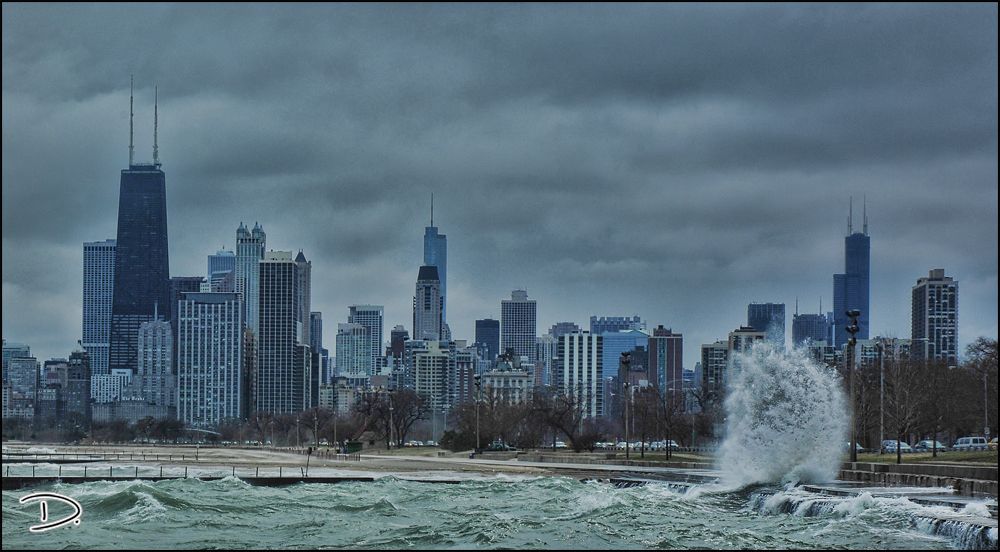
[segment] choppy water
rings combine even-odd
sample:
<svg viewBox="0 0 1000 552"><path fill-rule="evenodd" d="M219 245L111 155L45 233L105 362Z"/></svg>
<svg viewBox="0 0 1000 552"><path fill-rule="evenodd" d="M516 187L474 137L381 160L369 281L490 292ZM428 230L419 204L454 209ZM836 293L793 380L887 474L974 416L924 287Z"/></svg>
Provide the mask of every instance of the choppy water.
<svg viewBox="0 0 1000 552"><path fill-rule="evenodd" d="M827 509L785 505L812 498L776 488L761 487L734 492L681 492L659 484L628 488L558 477L476 479L458 484L415 483L389 477L372 483L304 484L278 488L253 487L233 477L208 483L192 479L154 482L98 482L74 485L57 484L3 493L3 548L105 548L128 549L185 548L680 548L943 549L970 546L959 536L935 533L935 526L920 523L921 507L905 501L823 498L835 504ZM42 490L64 493L80 501L84 511L81 525L30 535L28 527L39 523L38 507L18 504L19 497ZM53 504L51 517L64 515Z"/></svg>

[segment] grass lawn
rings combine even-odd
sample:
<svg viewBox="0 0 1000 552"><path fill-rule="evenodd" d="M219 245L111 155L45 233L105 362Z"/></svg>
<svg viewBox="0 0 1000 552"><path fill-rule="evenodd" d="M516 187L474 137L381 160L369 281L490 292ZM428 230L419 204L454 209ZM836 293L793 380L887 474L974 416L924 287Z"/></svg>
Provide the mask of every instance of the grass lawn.
<svg viewBox="0 0 1000 552"><path fill-rule="evenodd" d="M939 452L935 459L930 452L922 453L902 453L902 463L969 463L998 465L998 451ZM863 453L858 455L858 462L889 463L896 463L896 453L879 455L875 453Z"/></svg>

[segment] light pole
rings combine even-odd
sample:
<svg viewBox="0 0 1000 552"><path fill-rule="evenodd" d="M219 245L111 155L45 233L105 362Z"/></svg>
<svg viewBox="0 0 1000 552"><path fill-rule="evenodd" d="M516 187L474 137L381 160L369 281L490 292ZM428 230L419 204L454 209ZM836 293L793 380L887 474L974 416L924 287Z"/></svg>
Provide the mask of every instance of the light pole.
<svg viewBox="0 0 1000 552"><path fill-rule="evenodd" d="M883 453L884 431L884 377L884 342L880 340L876 343L879 355L880 373L880 428L879 451L880 457Z"/></svg>
<svg viewBox="0 0 1000 552"><path fill-rule="evenodd" d="M299 431L299 427L300 421L299 417L296 417L296 448L299 448L300 446Z"/></svg>
<svg viewBox="0 0 1000 552"><path fill-rule="evenodd" d="M847 367L850 391L850 404L851 408L850 425L851 438L850 445L850 458L852 463L857 463L857 441L854 412L855 408L854 366L855 360L856 334L859 330L857 323L857 319L861 314L859 310L855 309L851 309L845 313L851 320L851 324L844 329L851 335L848 343L850 354L850 359Z"/></svg>
<svg viewBox="0 0 1000 552"><path fill-rule="evenodd" d="M481 391L481 375L475 374L474 379L476 390L476 450L477 454L481 450L480 431L480 413Z"/></svg>
<svg viewBox="0 0 1000 552"><path fill-rule="evenodd" d="M395 437L394 434L394 425L393 412L394 408L392 400L391 394L388 389L386 392L389 403L389 425L390 447ZM397 449L402 445L397 442Z"/></svg>
<svg viewBox="0 0 1000 552"><path fill-rule="evenodd" d="M629 383L627 380L623 383L625 398L624 396L625 404L625 414L624 418L625 424L625 442L626 460L628 461L630 456L629 423L629 406L630 402Z"/></svg>

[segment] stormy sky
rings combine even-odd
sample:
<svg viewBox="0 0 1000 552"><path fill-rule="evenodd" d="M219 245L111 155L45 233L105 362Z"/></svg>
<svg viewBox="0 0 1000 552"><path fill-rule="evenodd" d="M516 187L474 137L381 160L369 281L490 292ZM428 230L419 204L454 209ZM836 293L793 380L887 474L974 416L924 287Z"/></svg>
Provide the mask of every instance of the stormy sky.
<svg viewBox="0 0 1000 552"><path fill-rule="evenodd" d="M233 250L239 221L262 223L271 249L302 250L313 263L313 309L324 312L326 346L332 350L336 328L354 302L386 305L386 332L397 323L412 329L411 303L433 192L436 224L448 237L448 320L456 338L473 339L475 318L499 318L500 301L522 286L538 301L539 335L558 320L587 325L590 315L633 315L684 333L686 368L698 361L699 345L719 339L746 321L747 302L785 302L789 335L796 296L802 313L832 306L832 274L843 271L848 196L854 195L857 227L864 195L870 220L872 333L910 337L910 286L938 266L960 281L960 347L981 335L997 337L997 35L997 5L544 5L464 6L440 5L5 5L2 11L2 336L29 344L37 357L67 356L81 335L82 243L116 235L119 171L127 165L129 74L136 75L136 160L151 160L153 84L159 85L159 147L167 182L171 275L204 275L207 255L223 246Z"/></svg>

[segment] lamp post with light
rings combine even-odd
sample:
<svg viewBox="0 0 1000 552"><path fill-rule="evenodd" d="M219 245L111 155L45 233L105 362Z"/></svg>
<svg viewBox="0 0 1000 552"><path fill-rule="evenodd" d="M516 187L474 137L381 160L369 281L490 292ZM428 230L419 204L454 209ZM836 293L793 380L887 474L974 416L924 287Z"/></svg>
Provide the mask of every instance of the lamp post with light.
<svg viewBox="0 0 1000 552"><path fill-rule="evenodd" d="M845 329L851 336L848 342L849 356L849 360L847 364L847 368L850 392L850 402L851 406L850 427L851 436L850 447L850 459L852 463L857 463L857 440L854 411L855 409L855 392L854 377L855 351L857 342L856 335L859 330L857 320L861 313L858 309L850 309L845 314L851 319L850 324Z"/></svg>

